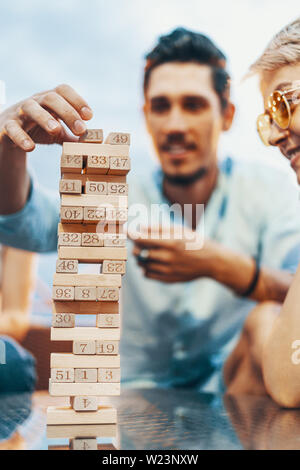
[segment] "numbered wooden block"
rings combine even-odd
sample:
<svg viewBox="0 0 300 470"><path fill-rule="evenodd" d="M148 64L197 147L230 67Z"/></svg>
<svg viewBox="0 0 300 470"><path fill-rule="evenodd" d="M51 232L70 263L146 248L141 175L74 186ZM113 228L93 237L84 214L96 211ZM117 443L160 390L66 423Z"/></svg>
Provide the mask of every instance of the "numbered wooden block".
<svg viewBox="0 0 300 470"><path fill-rule="evenodd" d="M110 133L109 133L105 141L106 144L116 145L130 145L130 134L128 133L116 132L112 132Z"/></svg>
<svg viewBox="0 0 300 470"><path fill-rule="evenodd" d="M72 408L76 411L97 411L98 409L98 397L94 396L78 396L76 397L70 397L70 401Z"/></svg>
<svg viewBox="0 0 300 470"><path fill-rule="evenodd" d="M76 425L51 425L47 426L47 437L50 439L64 439L69 438L71 439L80 437L81 438L91 438L91 436L95 436L103 438L115 438L117 435L117 424L80 424ZM60 390L64 384L53 384L55 389L59 388ZM68 389L73 384L65 384L64 387L68 386ZM80 385L86 386L83 384L76 384L76 386ZM105 384L111 386L116 384Z"/></svg>
<svg viewBox="0 0 300 470"><path fill-rule="evenodd" d="M59 185L59 190L61 194L81 194L82 190L82 184L81 180L77 180L61 179Z"/></svg>
<svg viewBox="0 0 300 470"><path fill-rule="evenodd" d="M95 341L91 340L84 341L80 340L76 340L74 341L73 342L73 354L84 355L92 355L96 354L96 345Z"/></svg>
<svg viewBox="0 0 300 470"><path fill-rule="evenodd" d="M120 384L118 383L60 383L55 383L50 380L49 387L49 391L50 395L55 396L78 396L82 395L91 396L116 396L120 395Z"/></svg>
<svg viewBox="0 0 300 470"><path fill-rule="evenodd" d="M119 289L115 287L97 287L97 300L100 301L118 301L119 299Z"/></svg>
<svg viewBox="0 0 300 470"><path fill-rule="evenodd" d="M75 369L75 383L95 383L100 380L97 380L97 369Z"/></svg>
<svg viewBox="0 0 300 470"><path fill-rule="evenodd" d="M104 246L104 239L103 234L93 233L84 233L82 234L81 245L84 246L91 246L100 247Z"/></svg>
<svg viewBox="0 0 300 470"><path fill-rule="evenodd" d="M78 273L78 260L70 260L66 259L62 260L60 259L56 261L56 273L68 273L66 274L73 273Z"/></svg>
<svg viewBox="0 0 300 470"><path fill-rule="evenodd" d="M96 354L99 355L117 355L119 352L119 342L117 341L101 341L97 340L96 343Z"/></svg>
<svg viewBox="0 0 300 470"><path fill-rule="evenodd" d="M63 154L61 158L61 171L62 173L67 172L77 173L81 173L83 166L83 159L82 155L68 155L64 153Z"/></svg>
<svg viewBox="0 0 300 470"><path fill-rule="evenodd" d="M53 286L53 297L52 295L53 300L57 300L64 301L68 300L70 301L74 300L75 295L75 291L74 287L66 286Z"/></svg>
<svg viewBox="0 0 300 470"><path fill-rule="evenodd" d="M113 356L105 355L101 356L91 355L76 355L69 353L51 353L50 368L72 368L76 369L87 368L95 369L102 368L120 368L120 356L118 355Z"/></svg>
<svg viewBox="0 0 300 470"><path fill-rule="evenodd" d="M121 276L112 275L96 274L79 274L75 275L65 274L54 274L53 281L53 285L59 285L85 287L121 287ZM65 311L61 313L66 313Z"/></svg>
<svg viewBox="0 0 300 470"><path fill-rule="evenodd" d="M63 247L59 247L58 251L60 260L68 260L73 259L85 263L99 263L105 259L112 260L127 260L127 249L122 247Z"/></svg>
<svg viewBox="0 0 300 470"><path fill-rule="evenodd" d="M98 382L103 383L119 383L120 381L120 369L107 369L99 368L98 371Z"/></svg>
<svg viewBox="0 0 300 470"><path fill-rule="evenodd" d="M73 383L74 381L75 376L74 369L70 368L63 368L59 369L53 368L55 369L51 369L51 381L55 383Z"/></svg>
<svg viewBox="0 0 300 470"><path fill-rule="evenodd" d="M104 260L102 266L102 273L105 274L125 274L126 266L126 262L124 261Z"/></svg>
<svg viewBox="0 0 300 470"><path fill-rule="evenodd" d="M127 239L126 235L120 234L121 235L115 234L104 234L104 246L107 247L126 247L126 243Z"/></svg>
<svg viewBox="0 0 300 470"><path fill-rule="evenodd" d="M75 287L75 300L94 301L96 300L96 287Z"/></svg>
<svg viewBox="0 0 300 470"><path fill-rule="evenodd" d="M88 156L87 161L87 166L86 170L87 174L105 174L108 172L109 168L109 157L107 156L98 156L94 155L92 156Z"/></svg>
<svg viewBox="0 0 300 470"><path fill-rule="evenodd" d="M84 207L83 210L83 220L86 222L92 222L97 223L100 221L105 221L106 217L106 211L105 207L98 207L100 208L94 207Z"/></svg>
<svg viewBox="0 0 300 470"><path fill-rule="evenodd" d="M127 174L130 170L131 163L129 157L116 156L114 157L110 157L109 162L109 167L108 174L122 175Z"/></svg>
<svg viewBox="0 0 300 470"><path fill-rule="evenodd" d="M71 328L75 327L75 314L65 313L56 313L58 314L53 314L52 323L52 327L57 328Z"/></svg>
<svg viewBox="0 0 300 470"><path fill-rule="evenodd" d="M85 451L90 450L94 450L92 451L98 450L97 439L98 438L76 438L70 440L70 449L73 450Z"/></svg>
<svg viewBox="0 0 300 470"><path fill-rule="evenodd" d="M128 210L125 208L118 208L110 207L106 209L106 222L112 222L125 223L128 219Z"/></svg>
<svg viewBox="0 0 300 470"><path fill-rule="evenodd" d="M120 326L120 315L112 314L98 314L97 316L96 323L97 327L102 328L119 328Z"/></svg>
<svg viewBox="0 0 300 470"><path fill-rule="evenodd" d="M129 157L129 146L125 145L118 145L91 143L63 142L63 154L67 155L82 156L95 156L124 157L122 156Z"/></svg>
<svg viewBox="0 0 300 470"><path fill-rule="evenodd" d="M104 301L101 302L97 301L92 302L78 301L72 301L68 302L64 301L53 301L53 313L73 313L81 315L99 314L103 313L116 314L120 314L120 302Z"/></svg>
<svg viewBox="0 0 300 470"><path fill-rule="evenodd" d="M79 138L79 142L90 143L100 143L100 145L103 141L103 130L101 129L87 129L85 133Z"/></svg>
<svg viewBox="0 0 300 470"><path fill-rule="evenodd" d="M61 197L61 206L66 207L88 207L92 209L96 208L98 209L107 207L118 208L128 208L128 195L109 195L87 194L76 195L68 194L63 194Z"/></svg>
<svg viewBox="0 0 300 470"><path fill-rule="evenodd" d="M86 194L90 194L107 195L108 193L108 183L106 182L102 182L86 181L85 188L85 192ZM109 194L117 194L112 192L112 193Z"/></svg>
<svg viewBox="0 0 300 470"><path fill-rule="evenodd" d="M67 223L81 222L83 220L84 216L84 208L79 206L77 207L66 206L61 206L60 214L61 220L62 222Z"/></svg>
<svg viewBox="0 0 300 470"><path fill-rule="evenodd" d="M98 406L94 413L84 410L78 413L70 406L50 406L47 411L47 425L53 425L58 424L62 425L67 424L110 424L114 424L117 422L116 417L116 409L109 406ZM93 437L93 434L89 435ZM76 435L80 436L81 434Z"/></svg>
<svg viewBox="0 0 300 470"><path fill-rule="evenodd" d="M112 183L107 183L107 194L113 194L124 195L128 195L128 184L124 183L118 183L110 182Z"/></svg>
<svg viewBox="0 0 300 470"><path fill-rule="evenodd" d="M87 337L91 341L100 340L104 341L109 340L120 340L120 330L116 328L110 329L109 328L103 329L95 327L76 327L74 328L63 329L59 328L51 328L51 340L58 341L81 341L85 342Z"/></svg>
<svg viewBox="0 0 300 470"><path fill-rule="evenodd" d="M60 233L58 236L58 246L81 246L82 234L80 233Z"/></svg>

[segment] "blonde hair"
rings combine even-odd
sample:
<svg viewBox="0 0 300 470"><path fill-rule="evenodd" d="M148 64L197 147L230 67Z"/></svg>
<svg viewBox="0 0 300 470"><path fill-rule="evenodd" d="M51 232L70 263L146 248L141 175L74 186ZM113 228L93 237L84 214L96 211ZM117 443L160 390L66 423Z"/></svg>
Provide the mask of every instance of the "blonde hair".
<svg viewBox="0 0 300 470"><path fill-rule="evenodd" d="M250 75L258 73L258 74L262 74L266 72L271 72L283 66L294 64L300 61L300 16L296 20L286 26L276 34L267 46L263 53L251 66L249 70Z"/></svg>

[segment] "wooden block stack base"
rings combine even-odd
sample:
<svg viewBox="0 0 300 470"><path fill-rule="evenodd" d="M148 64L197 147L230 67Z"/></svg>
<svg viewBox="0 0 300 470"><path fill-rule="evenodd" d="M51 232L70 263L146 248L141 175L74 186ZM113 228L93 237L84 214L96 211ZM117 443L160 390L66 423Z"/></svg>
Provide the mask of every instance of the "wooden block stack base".
<svg viewBox="0 0 300 470"><path fill-rule="evenodd" d="M103 145L103 131L99 129L89 129L78 143L64 143L61 161L61 179L59 187L61 198L61 220L58 226L58 257L53 282L53 318L51 332L51 341L73 341L73 353L51 353L51 377L49 381L49 393L53 396L70 397L70 406L58 407L49 407L47 411L47 438L69 438L71 450L98 450L97 438L117 438L117 410L112 407L101 405L101 397L120 395L120 360L119 351L120 329L120 312L119 305L122 277L125 273L127 255L126 240L122 227L127 220L128 206L128 186L125 178L130 168L129 148L130 140L129 134L116 132L110 133ZM76 326L77 315L94 315L95 321L94 326ZM79 273L80 263L100 265L99 274Z"/></svg>

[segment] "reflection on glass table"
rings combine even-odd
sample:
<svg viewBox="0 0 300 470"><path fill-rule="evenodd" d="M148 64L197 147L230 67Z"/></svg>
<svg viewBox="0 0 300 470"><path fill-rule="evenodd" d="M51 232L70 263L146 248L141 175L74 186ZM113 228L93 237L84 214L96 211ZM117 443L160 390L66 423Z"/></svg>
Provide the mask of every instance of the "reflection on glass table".
<svg viewBox="0 0 300 470"><path fill-rule="evenodd" d="M300 449L300 442L298 438L300 431L300 411L281 409L269 397L245 396L221 396L210 394L202 394L188 390L135 389L133 390L123 390L121 397L109 401L118 408L118 438L114 445L121 450L132 449L156 450L185 449L199 450L204 449ZM68 435L63 435L63 427L58 438L52 439L46 437L46 408L50 405L63 405L67 403L61 399L50 397L47 392L36 392L32 397L28 394L0 395L0 449L69 449L70 436L77 436L77 430L68 430ZM98 449L112 449L111 440L98 435ZM91 444L95 447L95 441Z"/></svg>

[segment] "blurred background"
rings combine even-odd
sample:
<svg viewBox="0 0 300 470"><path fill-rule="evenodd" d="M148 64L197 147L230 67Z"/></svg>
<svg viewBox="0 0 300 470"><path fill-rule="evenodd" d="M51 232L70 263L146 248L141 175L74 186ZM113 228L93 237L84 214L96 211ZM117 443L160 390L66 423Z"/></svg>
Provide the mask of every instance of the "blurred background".
<svg viewBox="0 0 300 470"><path fill-rule="evenodd" d="M158 36L168 32L179 25L205 33L212 38L228 57L233 84L232 95L237 107L235 123L231 131L223 138L220 150L220 159L228 153L238 158L264 159L275 165L288 165L279 155L278 151L263 147L256 134L255 120L262 107L256 77L242 81L249 66L262 51L273 35L283 26L299 15L299 3L295 0L185 0L151 0L90 0L86 2L71 0L44 2L37 0L13 1L1 2L0 11L0 79L6 83L6 107L36 92L52 88L61 83L68 83L87 99L94 111L94 117L89 126L103 128L105 133L116 130L132 133L131 153L134 172L150 171L155 159L146 133L141 109L143 101L142 86L144 55L154 44ZM60 147L48 148L43 147L36 150L30 157L30 162L41 184L54 191L58 191ZM55 265L56 254L39 256L39 277L34 308L34 319L41 315L46 323L50 320L50 288Z"/></svg>

